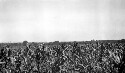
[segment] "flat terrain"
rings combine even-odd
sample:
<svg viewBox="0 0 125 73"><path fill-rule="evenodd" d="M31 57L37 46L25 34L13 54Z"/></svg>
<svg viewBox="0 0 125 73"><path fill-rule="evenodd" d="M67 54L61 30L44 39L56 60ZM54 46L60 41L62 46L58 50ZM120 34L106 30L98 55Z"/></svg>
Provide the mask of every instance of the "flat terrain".
<svg viewBox="0 0 125 73"><path fill-rule="evenodd" d="M92 40L93 41L84 41L60 42L57 41L53 42L29 42L25 41L21 43L1 43L0 46L0 71L3 73L3 72L16 73L58 73L88 73L86 72L93 73L124 73L125 67L125 41L123 40L100 40L96 41Z"/></svg>

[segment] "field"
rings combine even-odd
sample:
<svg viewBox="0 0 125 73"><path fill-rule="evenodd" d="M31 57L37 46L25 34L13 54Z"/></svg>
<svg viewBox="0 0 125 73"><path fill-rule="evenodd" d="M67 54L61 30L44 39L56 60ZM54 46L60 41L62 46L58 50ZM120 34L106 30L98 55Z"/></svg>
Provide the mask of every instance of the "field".
<svg viewBox="0 0 125 73"><path fill-rule="evenodd" d="M0 46L0 73L125 73L125 41L123 40L100 40L96 41L92 40L94 41L83 41L79 42L75 41L71 42L57 42L59 41L53 42L29 42L25 41L21 43L1 43Z"/></svg>

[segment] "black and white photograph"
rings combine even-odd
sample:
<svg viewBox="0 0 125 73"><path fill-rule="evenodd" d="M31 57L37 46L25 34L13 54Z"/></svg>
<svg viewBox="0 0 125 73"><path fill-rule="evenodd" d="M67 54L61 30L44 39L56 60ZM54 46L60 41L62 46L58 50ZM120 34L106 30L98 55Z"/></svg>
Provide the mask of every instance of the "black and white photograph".
<svg viewBox="0 0 125 73"><path fill-rule="evenodd" d="M125 0L0 0L0 73L125 73Z"/></svg>

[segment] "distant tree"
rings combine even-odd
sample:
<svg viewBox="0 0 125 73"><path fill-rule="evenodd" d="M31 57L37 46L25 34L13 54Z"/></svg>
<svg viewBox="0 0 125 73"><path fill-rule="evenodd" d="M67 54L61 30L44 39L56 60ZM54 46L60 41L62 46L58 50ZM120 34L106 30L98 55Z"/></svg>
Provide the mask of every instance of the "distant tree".
<svg viewBox="0 0 125 73"><path fill-rule="evenodd" d="M120 39L122 40L118 40L119 43L125 43L125 39Z"/></svg>
<svg viewBox="0 0 125 73"><path fill-rule="evenodd" d="M29 41L23 41L23 46L27 46L28 42Z"/></svg>
<svg viewBox="0 0 125 73"><path fill-rule="evenodd" d="M125 41L125 39L120 39L123 40Z"/></svg>

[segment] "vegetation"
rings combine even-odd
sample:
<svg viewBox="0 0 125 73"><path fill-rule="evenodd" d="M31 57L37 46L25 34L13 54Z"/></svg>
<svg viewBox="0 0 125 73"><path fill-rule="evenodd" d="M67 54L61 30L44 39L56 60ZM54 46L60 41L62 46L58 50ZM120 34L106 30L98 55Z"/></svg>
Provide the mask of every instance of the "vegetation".
<svg viewBox="0 0 125 73"><path fill-rule="evenodd" d="M117 41L95 41L77 42L62 42L40 43L30 42L24 41L23 43L19 44L17 42L16 46L11 47L13 43L9 43L3 44L0 46L0 73L2 72L3 73L125 73L125 43Z"/></svg>

